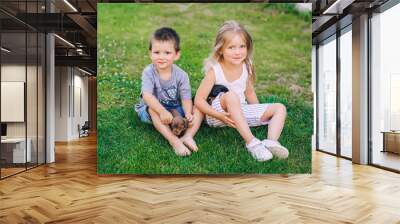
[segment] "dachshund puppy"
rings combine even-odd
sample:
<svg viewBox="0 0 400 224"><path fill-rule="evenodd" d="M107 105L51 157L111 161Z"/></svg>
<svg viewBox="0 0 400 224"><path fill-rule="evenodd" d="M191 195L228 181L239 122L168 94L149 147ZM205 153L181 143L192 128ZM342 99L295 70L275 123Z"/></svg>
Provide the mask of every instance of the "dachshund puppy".
<svg viewBox="0 0 400 224"><path fill-rule="evenodd" d="M170 125L170 127L174 135L181 137L185 132L189 126L189 123L187 119L182 117L179 112L175 109L172 109L171 112L172 116L173 114L173 119Z"/></svg>

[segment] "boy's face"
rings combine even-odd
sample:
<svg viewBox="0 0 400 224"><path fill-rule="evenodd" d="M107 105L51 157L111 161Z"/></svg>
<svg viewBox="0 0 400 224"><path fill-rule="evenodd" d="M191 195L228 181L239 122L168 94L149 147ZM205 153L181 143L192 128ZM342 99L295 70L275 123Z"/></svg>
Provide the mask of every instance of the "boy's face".
<svg viewBox="0 0 400 224"><path fill-rule="evenodd" d="M175 50L174 43L173 41L164 41L152 40L152 49L150 52L150 57L152 61L153 64L156 65L157 69L162 70L168 69L173 65L174 61L178 60L180 56L180 52Z"/></svg>

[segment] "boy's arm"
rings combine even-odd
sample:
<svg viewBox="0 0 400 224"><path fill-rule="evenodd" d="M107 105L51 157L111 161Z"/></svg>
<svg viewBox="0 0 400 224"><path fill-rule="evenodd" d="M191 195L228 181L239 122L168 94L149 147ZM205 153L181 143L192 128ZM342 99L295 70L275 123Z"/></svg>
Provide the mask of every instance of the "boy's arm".
<svg viewBox="0 0 400 224"><path fill-rule="evenodd" d="M259 101L256 94L254 88L253 83L249 78L246 85L245 96L248 103L249 104L259 104Z"/></svg>
<svg viewBox="0 0 400 224"><path fill-rule="evenodd" d="M155 111L159 114L160 114L166 111L168 112L161 104L158 100L152 93L144 92L143 91L142 96L144 101L148 107Z"/></svg>
<svg viewBox="0 0 400 224"><path fill-rule="evenodd" d="M161 105L156 97L150 93L146 92L142 92L142 96L144 101L148 107L158 113L163 124L169 124L171 123L173 118L172 114Z"/></svg>
<svg viewBox="0 0 400 224"><path fill-rule="evenodd" d="M190 123L192 119L193 110L192 112L193 108L193 104L191 99L189 100L185 99L187 100L182 100L182 104L184 112L185 112L185 116L189 121Z"/></svg>
<svg viewBox="0 0 400 224"><path fill-rule="evenodd" d="M154 81L151 77L151 71L148 70L150 69L145 69L142 74L142 79L141 77L142 82L141 87L142 97L144 101L149 107L151 109L158 113L162 122L165 124L167 124L171 123L173 117L172 116L160 103L156 97L152 94L154 87Z"/></svg>
<svg viewBox="0 0 400 224"><path fill-rule="evenodd" d="M185 117L189 119L191 116L193 112L192 110L193 108L193 104L191 94L191 90L189 78L187 74L183 74L181 82L178 88L179 88L181 99L182 106L185 113Z"/></svg>

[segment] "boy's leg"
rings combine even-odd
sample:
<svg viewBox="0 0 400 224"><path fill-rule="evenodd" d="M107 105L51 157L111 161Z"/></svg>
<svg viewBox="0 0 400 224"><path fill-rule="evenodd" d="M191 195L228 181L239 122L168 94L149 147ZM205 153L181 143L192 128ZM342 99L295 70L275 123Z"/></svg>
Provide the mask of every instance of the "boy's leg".
<svg viewBox="0 0 400 224"><path fill-rule="evenodd" d="M285 122L286 116L286 108L283 104L279 103L275 103L270 105L269 105L267 109L262 116L261 119L262 122L269 121L268 126L268 134L267 138L271 140L278 141L278 140L280 136Z"/></svg>
<svg viewBox="0 0 400 224"><path fill-rule="evenodd" d="M192 126L186 130L185 134L181 138L182 142L193 151L197 151L198 149L197 145L193 138L197 132L201 125L204 115L195 107L194 106L193 113L194 111L193 116Z"/></svg>
<svg viewBox="0 0 400 224"><path fill-rule="evenodd" d="M169 126L162 123L158 113L153 110L150 107L148 110L150 115L153 122L153 124L156 129L160 133L167 139L169 143L173 148L176 154L180 156L184 156L189 155L191 154L190 150L182 143L180 139L175 136L172 132Z"/></svg>
<svg viewBox="0 0 400 224"><path fill-rule="evenodd" d="M134 110L137 112L139 119L143 122L148 124L152 124L151 118L148 112L148 107L146 106L144 106L142 107Z"/></svg>
<svg viewBox="0 0 400 224"><path fill-rule="evenodd" d="M220 99L221 107L230 114L230 118L235 122L236 128L241 136L245 140L246 144L249 144L250 142L254 137L254 135L252 134L248 124L246 118L244 117L239 98L234 92L230 91L222 95Z"/></svg>

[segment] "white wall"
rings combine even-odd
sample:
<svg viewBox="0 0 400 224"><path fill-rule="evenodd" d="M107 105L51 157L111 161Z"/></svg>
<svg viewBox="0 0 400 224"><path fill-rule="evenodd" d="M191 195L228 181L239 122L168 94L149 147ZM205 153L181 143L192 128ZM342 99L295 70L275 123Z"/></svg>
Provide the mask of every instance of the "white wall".
<svg viewBox="0 0 400 224"><path fill-rule="evenodd" d="M69 115L68 110L69 106L68 102L69 98L68 93L68 89L70 82L70 77L68 74L68 67L56 67L55 70L55 141L68 141L68 117Z"/></svg>
<svg viewBox="0 0 400 224"><path fill-rule="evenodd" d="M78 128L78 124L83 125L88 119L88 78L81 72L75 68L69 67L56 67L56 75L55 108L56 126L55 141L67 141L79 138ZM79 110L79 105L81 105L81 114Z"/></svg>
<svg viewBox="0 0 400 224"><path fill-rule="evenodd" d="M2 78L1 76L2 81L20 81L25 82L25 72L26 74L25 68L25 64L23 65L19 65L13 64L15 65L8 64L10 65L4 64L1 67L1 72Z"/></svg>
<svg viewBox="0 0 400 224"><path fill-rule="evenodd" d="M75 69L74 82L74 100L75 105L74 107L75 113L73 113L74 117L74 119L72 119L72 135L78 137L78 130L77 128L78 124L83 125L85 121L88 121L88 80L87 76L80 76L84 74ZM78 94L80 94L80 99L78 98ZM80 93L76 92L80 89ZM82 101L79 104L78 100ZM77 76L77 71L78 71L78 75ZM81 112L78 110L81 109Z"/></svg>

